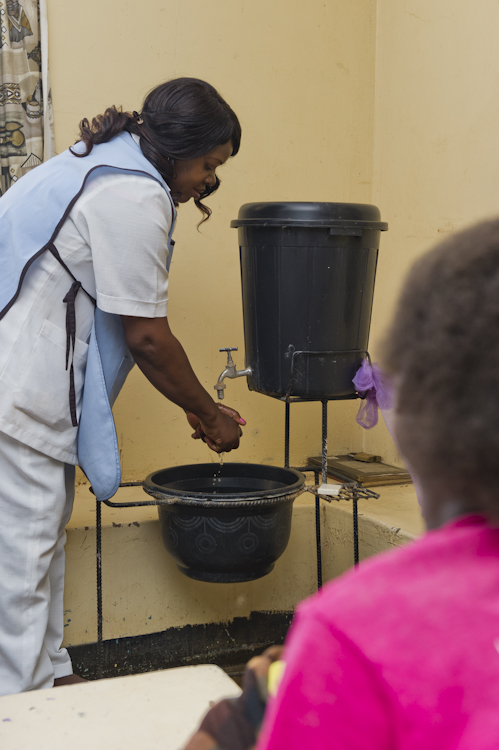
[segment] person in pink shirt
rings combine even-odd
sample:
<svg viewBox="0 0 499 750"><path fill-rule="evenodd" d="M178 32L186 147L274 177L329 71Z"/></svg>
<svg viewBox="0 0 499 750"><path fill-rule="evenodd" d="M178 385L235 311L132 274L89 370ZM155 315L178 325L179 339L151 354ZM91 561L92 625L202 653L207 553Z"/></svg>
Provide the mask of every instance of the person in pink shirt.
<svg viewBox="0 0 499 750"><path fill-rule="evenodd" d="M499 746L499 220L485 222L450 237L418 261L409 274L384 345L383 369L392 376L395 389L395 429L398 445L420 480L422 510L428 531L422 538L400 549L372 558L328 585L299 606L284 649L285 670L275 699L269 703L257 750L497 750Z"/></svg>

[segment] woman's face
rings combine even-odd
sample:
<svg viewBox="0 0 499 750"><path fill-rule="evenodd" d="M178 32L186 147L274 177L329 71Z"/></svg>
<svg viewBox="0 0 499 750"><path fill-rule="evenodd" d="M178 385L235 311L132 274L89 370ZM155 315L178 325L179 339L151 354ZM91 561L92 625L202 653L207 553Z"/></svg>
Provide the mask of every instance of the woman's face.
<svg viewBox="0 0 499 750"><path fill-rule="evenodd" d="M225 163L232 153L232 142L230 141L222 145L219 145L203 156L188 160L176 160L174 165L175 177L169 180L169 186L176 203L186 203L191 199L198 200L205 189L216 184L216 169Z"/></svg>

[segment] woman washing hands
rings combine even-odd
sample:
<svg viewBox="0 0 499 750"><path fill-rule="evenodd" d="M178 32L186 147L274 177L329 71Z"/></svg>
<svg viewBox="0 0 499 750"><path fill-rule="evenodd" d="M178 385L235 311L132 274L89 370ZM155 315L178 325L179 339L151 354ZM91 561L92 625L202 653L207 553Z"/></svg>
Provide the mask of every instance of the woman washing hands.
<svg viewBox="0 0 499 750"><path fill-rule="evenodd" d="M0 471L0 613L0 696L76 681L68 652L62 648L65 528L73 506L75 465L82 467L99 501L112 498L120 483L119 451L111 408L134 362L154 387L186 412L195 438L202 438L216 453L238 448L243 419L230 407L219 408L197 378L182 347L170 330L167 315L169 273L177 205L193 200L207 220L212 212L202 201L220 186L216 170L239 151L241 131L237 116L212 86L198 79L182 78L166 82L148 93L140 113L108 108L102 115L80 122L80 136L75 146L36 168L13 185L0 200Z"/></svg>

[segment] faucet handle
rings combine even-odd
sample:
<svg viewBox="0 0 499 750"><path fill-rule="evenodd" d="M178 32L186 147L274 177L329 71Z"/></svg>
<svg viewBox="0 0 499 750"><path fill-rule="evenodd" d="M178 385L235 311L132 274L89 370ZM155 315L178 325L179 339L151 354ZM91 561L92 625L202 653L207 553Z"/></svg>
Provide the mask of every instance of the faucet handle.
<svg viewBox="0 0 499 750"><path fill-rule="evenodd" d="M234 364L232 357L231 352L235 351L239 351L237 347L229 347L225 348L220 348L219 351L222 352L226 352L227 354L227 366L233 366Z"/></svg>

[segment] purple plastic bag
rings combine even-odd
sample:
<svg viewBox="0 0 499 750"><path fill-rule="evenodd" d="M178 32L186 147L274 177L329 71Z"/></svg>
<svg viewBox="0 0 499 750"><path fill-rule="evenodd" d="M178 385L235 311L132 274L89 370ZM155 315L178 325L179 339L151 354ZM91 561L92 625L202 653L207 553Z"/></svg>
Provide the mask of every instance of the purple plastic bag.
<svg viewBox="0 0 499 750"><path fill-rule="evenodd" d="M361 403L356 418L356 422L366 429L369 429L375 426L378 422L378 402L377 404L375 389L373 388L367 391L365 399Z"/></svg>
<svg viewBox="0 0 499 750"><path fill-rule="evenodd" d="M368 360L364 359L352 382L359 393L365 393L365 399L361 404L356 419L357 423L366 429L370 429L378 423L378 406L382 411L391 409L393 404L393 385L389 377L375 364L371 366Z"/></svg>
<svg viewBox="0 0 499 750"><path fill-rule="evenodd" d="M390 409L393 407L394 395L394 388L392 379L387 374L383 372L379 366L375 363L372 367L374 381L376 393L376 397L379 407L382 411Z"/></svg>
<svg viewBox="0 0 499 750"><path fill-rule="evenodd" d="M352 381L355 386L357 391L363 393L375 387L375 385L373 369L367 359L363 359L362 364Z"/></svg>
<svg viewBox="0 0 499 750"><path fill-rule="evenodd" d="M356 419L357 423L366 429L374 427L378 422L378 406L381 410L385 424L393 440L397 444L394 428L394 414L392 410L394 403L394 385L390 377L375 364L371 366L368 360L364 359L361 366L352 381L359 393L366 393L365 399L361 403ZM421 484L409 465L406 465L413 482L418 500L421 504Z"/></svg>

